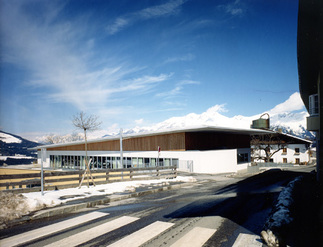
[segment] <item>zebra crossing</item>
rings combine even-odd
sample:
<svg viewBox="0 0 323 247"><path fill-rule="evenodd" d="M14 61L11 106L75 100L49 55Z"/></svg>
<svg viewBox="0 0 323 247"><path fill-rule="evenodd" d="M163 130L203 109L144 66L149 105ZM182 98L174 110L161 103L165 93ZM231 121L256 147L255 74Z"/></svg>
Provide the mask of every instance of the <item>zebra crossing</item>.
<svg viewBox="0 0 323 247"><path fill-rule="evenodd" d="M69 228L75 226L97 219L101 217L109 215L108 213L96 212L92 212L87 214L74 218L57 223L52 224L44 227L33 230L1 240L0 242L0 246L3 247L17 246L17 245L32 241L44 237L48 236L55 233Z"/></svg>
<svg viewBox="0 0 323 247"><path fill-rule="evenodd" d="M91 240L92 239L98 237L102 235L110 232L119 228L123 226L131 223L139 219L140 218L125 216L123 216L119 218L97 226L76 234L68 237L61 240L48 245L45 247L56 247L58 246L63 247L76 246Z"/></svg>
<svg viewBox="0 0 323 247"><path fill-rule="evenodd" d="M128 246L136 247L141 245L153 238L157 236L175 224L171 223L163 222L159 221L157 221L133 233L118 241L113 244L109 245L109 247L113 247Z"/></svg>
<svg viewBox="0 0 323 247"><path fill-rule="evenodd" d="M96 212L93 212L80 216L33 230L4 239L0 240L0 246L5 247L16 246L44 238L50 239L51 234L56 234L63 230L68 230L69 228L81 226L91 221L100 219L109 215L109 213ZM64 238L46 245L48 247L52 247L56 246L65 247L80 246L98 237L140 220L138 217L126 216L122 216L106 222L106 217L103 223ZM121 247L125 246L138 247L150 241L161 234L172 228L176 227L176 223L160 221L156 221L139 230L128 234L107 247ZM205 243L213 236L217 229L196 226L192 228L182 236L175 238L173 242L168 244L168 246L175 247L189 246L192 247L200 247ZM240 233L238 236L233 246L237 247L246 246L262 246L261 242L256 239L260 236Z"/></svg>

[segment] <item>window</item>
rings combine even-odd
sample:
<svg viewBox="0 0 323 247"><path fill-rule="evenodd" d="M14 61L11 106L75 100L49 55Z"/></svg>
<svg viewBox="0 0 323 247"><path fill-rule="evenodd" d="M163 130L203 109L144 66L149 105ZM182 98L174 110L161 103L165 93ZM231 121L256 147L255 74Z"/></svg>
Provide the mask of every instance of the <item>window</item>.
<svg viewBox="0 0 323 247"><path fill-rule="evenodd" d="M145 167L149 167L150 162L149 159L150 158L144 158L144 165Z"/></svg>
<svg viewBox="0 0 323 247"><path fill-rule="evenodd" d="M247 163L249 161L249 157L248 153L238 153L237 156L237 163L239 164L243 163Z"/></svg>
<svg viewBox="0 0 323 247"><path fill-rule="evenodd" d="M298 158L295 159L295 164L300 164L300 159Z"/></svg>
<svg viewBox="0 0 323 247"><path fill-rule="evenodd" d="M283 163L287 163L287 158L283 158Z"/></svg>
<svg viewBox="0 0 323 247"><path fill-rule="evenodd" d="M144 167L144 162L143 158L138 158L138 167L140 168Z"/></svg>
<svg viewBox="0 0 323 247"><path fill-rule="evenodd" d="M299 154L300 150L299 148L295 148L295 154Z"/></svg>
<svg viewBox="0 0 323 247"><path fill-rule="evenodd" d="M169 158L165 158L164 165L167 166L171 166L171 159Z"/></svg>
<svg viewBox="0 0 323 247"><path fill-rule="evenodd" d="M131 158L129 157L127 157L126 162L126 168L131 168L132 164L131 166Z"/></svg>
<svg viewBox="0 0 323 247"><path fill-rule="evenodd" d="M157 166L157 163L156 158L151 158L151 166L153 167Z"/></svg>
<svg viewBox="0 0 323 247"><path fill-rule="evenodd" d="M163 158L159 158L158 161L158 166L164 166L164 162Z"/></svg>
<svg viewBox="0 0 323 247"><path fill-rule="evenodd" d="M287 153L287 148L283 148L282 153L282 155L286 155Z"/></svg>
<svg viewBox="0 0 323 247"><path fill-rule="evenodd" d="M319 114L318 98L318 94L314 94L309 96L309 112L310 116L318 116Z"/></svg>
<svg viewBox="0 0 323 247"><path fill-rule="evenodd" d="M179 165L179 160L177 159L172 159L172 165L177 167L178 169Z"/></svg>
<svg viewBox="0 0 323 247"><path fill-rule="evenodd" d="M136 158L132 158L132 164L134 168L138 168L138 159Z"/></svg>

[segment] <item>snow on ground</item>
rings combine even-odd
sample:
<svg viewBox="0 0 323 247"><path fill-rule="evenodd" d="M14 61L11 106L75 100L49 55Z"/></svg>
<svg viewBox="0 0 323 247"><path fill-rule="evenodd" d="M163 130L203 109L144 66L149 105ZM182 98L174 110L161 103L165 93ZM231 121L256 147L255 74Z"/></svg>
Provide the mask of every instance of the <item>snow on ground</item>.
<svg viewBox="0 0 323 247"><path fill-rule="evenodd" d="M277 234L281 228L291 223L293 219L291 215L290 209L293 202L292 193L294 189L295 183L301 181L303 177L299 176L292 181L288 183L288 184L280 193L278 197L276 205L273 208L271 215L267 220L265 224L265 230L261 232L262 237L269 246L279 246L279 241L280 243L279 237Z"/></svg>
<svg viewBox="0 0 323 247"><path fill-rule="evenodd" d="M10 193L0 192L0 208L2 209L0 215L0 230L7 222L20 217L34 211L63 204L72 200L85 198L93 196L104 195L110 195L114 193L118 193L128 191L134 192L138 187L150 185L152 186L167 185L171 182L196 182L195 178L188 176L178 176L177 178L173 179L145 180L143 181L136 181L118 182L93 186L88 187L85 185L79 189L78 187L52 191L44 191L44 196L39 192L24 193L17 195Z"/></svg>
<svg viewBox="0 0 323 247"><path fill-rule="evenodd" d="M20 143L23 142L19 139L11 135L6 134L4 133L0 133L0 140L6 143Z"/></svg>
<svg viewBox="0 0 323 247"><path fill-rule="evenodd" d="M290 207L293 201L292 197L292 193L294 188L295 183L301 180L303 176L299 176L289 183L281 192L278 197L277 202L274 208L275 210L273 214L270 219L269 219L267 224L268 228L281 227L282 225L290 223L293 220L290 216Z"/></svg>
<svg viewBox="0 0 323 247"><path fill-rule="evenodd" d="M103 195L107 195L120 192L130 191L134 191L138 187L148 185L159 185L163 183L169 184L170 179L162 179L158 180L134 181L118 182L87 187L86 185L82 186L80 189L76 188L72 188L53 191L45 191L43 196L38 192L24 193L23 195L26 199L27 204L30 210L33 211L43 205L43 206L50 207L62 204L71 200L76 199L80 199L89 197L94 196ZM174 182L195 182L197 179L190 177L178 177L170 181ZM78 197L70 198L68 197L74 195Z"/></svg>
<svg viewBox="0 0 323 247"><path fill-rule="evenodd" d="M35 157L20 155L18 156L0 156L0 160L2 160L6 161L8 158L13 159L35 159Z"/></svg>

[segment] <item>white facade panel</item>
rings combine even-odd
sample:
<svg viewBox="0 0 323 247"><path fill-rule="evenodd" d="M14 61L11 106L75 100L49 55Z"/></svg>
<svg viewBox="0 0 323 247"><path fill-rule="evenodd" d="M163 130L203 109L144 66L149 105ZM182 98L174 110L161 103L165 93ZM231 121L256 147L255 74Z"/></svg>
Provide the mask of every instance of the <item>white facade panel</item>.
<svg viewBox="0 0 323 247"><path fill-rule="evenodd" d="M276 153L271 157L271 162L276 163L281 163L298 164L306 162L306 163L310 161L309 153L307 148L305 144L288 144L285 150L282 149ZM265 153L262 149L261 151L258 150L254 151L258 153L260 152L262 157L265 157ZM277 145L271 145L272 147L271 152L273 152L278 149ZM255 162L265 162L262 160L255 160Z"/></svg>
<svg viewBox="0 0 323 247"><path fill-rule="evenodd" d="M237 172L238 170L245 169L249 162L249 158L246 162L238 164L237 159L237 153L247 153L250 158L250 149L239 149L237 152L237 149L230 149L228 150L197 151L161 151L159 155L157 151L147 151L133 152L123 151L123 157L128 158L126 157L136 158L134 157L142 158L170 158L177 159L181 162L182 161L190 161L191 165L189 169L191 172L200 173L224 173ZM50 167L50 155L58 155L81 156L85 156L85 151L46 151L46 162L44 162L44 167ZM120 152L116 151L88 151L88 156L101 156L120 157ZM40 156L39 159L40 162Z"/></svg>

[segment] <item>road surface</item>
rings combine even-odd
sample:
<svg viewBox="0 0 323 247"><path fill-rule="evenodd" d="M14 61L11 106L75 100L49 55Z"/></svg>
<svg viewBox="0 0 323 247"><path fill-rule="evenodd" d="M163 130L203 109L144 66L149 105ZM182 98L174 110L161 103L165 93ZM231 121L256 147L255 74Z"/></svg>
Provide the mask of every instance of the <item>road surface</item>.
<svg viewBox="0 0 323 247"><path fill-rule="evenodd" d="M197 175L198 182L188 185L177 190L172 190L112 203L55 218L50 218L31 222L0 231L1 237L0 246L95 246L175 246L219 246L223 247L232 246L263 246L259 236L264 224L281 189L295 178L310 170L299 169L294 171L271 170L245 179L213 175Z"/></svg>

